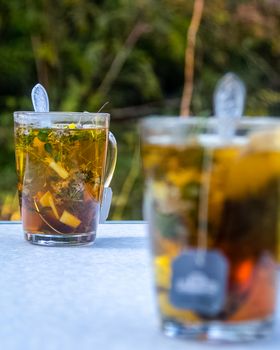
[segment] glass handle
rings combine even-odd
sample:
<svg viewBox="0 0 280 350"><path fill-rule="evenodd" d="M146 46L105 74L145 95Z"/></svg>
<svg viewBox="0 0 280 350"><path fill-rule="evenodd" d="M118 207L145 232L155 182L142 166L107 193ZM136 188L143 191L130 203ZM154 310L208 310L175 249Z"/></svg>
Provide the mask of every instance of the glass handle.
<svg viewBox="0 0 280 350"><path fill-rule="evenodd" d="M104 187L109 187L111 181L113 176L116 165L117 157L117 143L115 138L112 132L109 132L108 149L107 158L105 176Z"/></svg>

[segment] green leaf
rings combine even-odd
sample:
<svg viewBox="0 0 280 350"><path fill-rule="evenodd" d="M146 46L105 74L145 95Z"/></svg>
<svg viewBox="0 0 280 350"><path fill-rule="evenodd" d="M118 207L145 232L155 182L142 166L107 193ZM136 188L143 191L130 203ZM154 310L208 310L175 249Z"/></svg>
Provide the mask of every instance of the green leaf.
<svg viewBox="0 0 280 350"><path fill-rule="evenodd" d="M182 226L180 217L173 214L164 214L157 212L155 214L155 224L161 235L166 238L171 239L175 239L179 237L182 230L181 231Z"/></svg>
<svg viewBox="0 0 280 350"><path fill-rule="evenodd" d="M45 151L49 153L50 155L52 152L52 147L50 143L46 143L44 146Z"/></svg>
<svg viewBox="0 0 280 350"><path fill-rule="evenodd" d="M54 158L55 162L57 162L61 161L61 154L59 153L57 153Z"/></svg>
<svg viewBox="0 0 280 350"><path fill-rule="evenodd" d="M49 131L45 130L40 130L37 136L40 141L45 142L48 140Z"/></svg>

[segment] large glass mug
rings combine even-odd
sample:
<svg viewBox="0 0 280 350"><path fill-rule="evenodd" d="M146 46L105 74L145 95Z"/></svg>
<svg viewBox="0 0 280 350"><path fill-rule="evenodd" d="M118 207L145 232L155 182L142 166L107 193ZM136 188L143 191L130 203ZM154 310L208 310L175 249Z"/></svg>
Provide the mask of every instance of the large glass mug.
<svg viewBox="0 0 280 350"><path fill-rule="evenodd" d="M164 333L170 336L181 336L189 338L234 341L250 340L267 334L272 328L275 306L275 263L279 254L280 184L280 122L274 119L258 118L243 118L238 125L235 137L229 140L225 140L219 136L217 119L212 118L208 119L190 118L160 118L147 118L142 122L141 131L143 164L146 177L144 214L148 222L152 251L156 290L161 322Z"/></svg>
<svg viewBox="0 0 280 350"><path fill-rule="evenodd" d="M106 113L52 112L14 112L16 165L18 180L19 201L21 210L23 228L26 239L32 243L44 245L73 245L90 243L95 240L104 188L109 186L116 165L117 149L116 141L113 135L109 130L110 115Z"/></svg>

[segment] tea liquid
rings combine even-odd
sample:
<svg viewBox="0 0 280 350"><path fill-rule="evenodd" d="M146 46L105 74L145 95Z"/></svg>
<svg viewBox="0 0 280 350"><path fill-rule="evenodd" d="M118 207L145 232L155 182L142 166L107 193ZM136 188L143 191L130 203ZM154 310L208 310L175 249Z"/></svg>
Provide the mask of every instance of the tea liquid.
<svg viewBox="0 0 280 350"><path fill-rule="evenodd" d="M76 234L94 232L99 219L99 209L102 196L104 168L106 160L108 130L103 128L80 128L73 124L51 128L34 129L27 126L15 125L16 151L16 162L18 178L18 187L22 217L25 232L32 233L57 234Z"/></svg>
<svg viewBox="0 0 280 350"><path fill-rule="evenodd" d="M208 320L238 321L262 319L273 314L275 295L274 276L275 270L274 259L276 257L279 213L280 151L262 150L238 142L228 145L212 145L206 142L195 141L187 145L144 144L142 148L144 165L147 181L147 216L151 223L150 234L154 258L154 267L159 306L163 319L186 323L202 322ZM172 280L172 265L179 254L198 251L217 252L224 257L228 265L228 271L225 290L226 295L221 309L214 314L199 312L191 308L181 308L173 304L170 292Z"/></svg>

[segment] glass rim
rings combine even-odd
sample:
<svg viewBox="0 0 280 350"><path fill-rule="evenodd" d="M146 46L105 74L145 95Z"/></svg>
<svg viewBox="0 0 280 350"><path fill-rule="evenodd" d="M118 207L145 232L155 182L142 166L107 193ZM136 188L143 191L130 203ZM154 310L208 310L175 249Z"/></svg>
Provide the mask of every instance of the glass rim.
<svg viewBox="0 0 280 350"><path fill-rule="evenodd" d="M280 130L280 118L272 117L248 117L244 116L238 120L231 119L222 121L216 117L183 117L177 116L173 117L169 116L164 117L156 116L152 116L144 119L140 122L139 128L141 141L148 144L166 144L164 145L175 144L182 145L192 141L193 140L202 135L207 136L217 136L217 142L222 143L222 144L236 142L237 138L241 143L241 138L244 141L251 132L259 132L275 130Z"/></svg>
<svg viewBox="0 0 280 350"><path fill-rule="evenodd" d="M105 119L110 117L110 113L104 112L86 112L88 111L81 112L53 111L45 112L25 111L14 111L13 115L16 116L20 115L32 118L33 117L38 117L39 115L53 117L61 117L66 116L79 117L83 116L88 117L92 117L96 116L105 118Z"/></svg>
<svg viewBox="0 0 280 350"><path fill-rule="evenodd" d="M215 126L219 124L220 119L214 116L200 117L202 116L190 116L186 117L182 116L165 116L151 115L153 116L143 117L140 122L140 127L150 127L154 128L159 127L179 126L196 125L204 122L206 126ZM280 124L280 116L242 116L241 118L236 120L237 125L243 126L245 127L250 125L255 126L269 125ZM158 124L155 122L159 122Z"/></svg>

